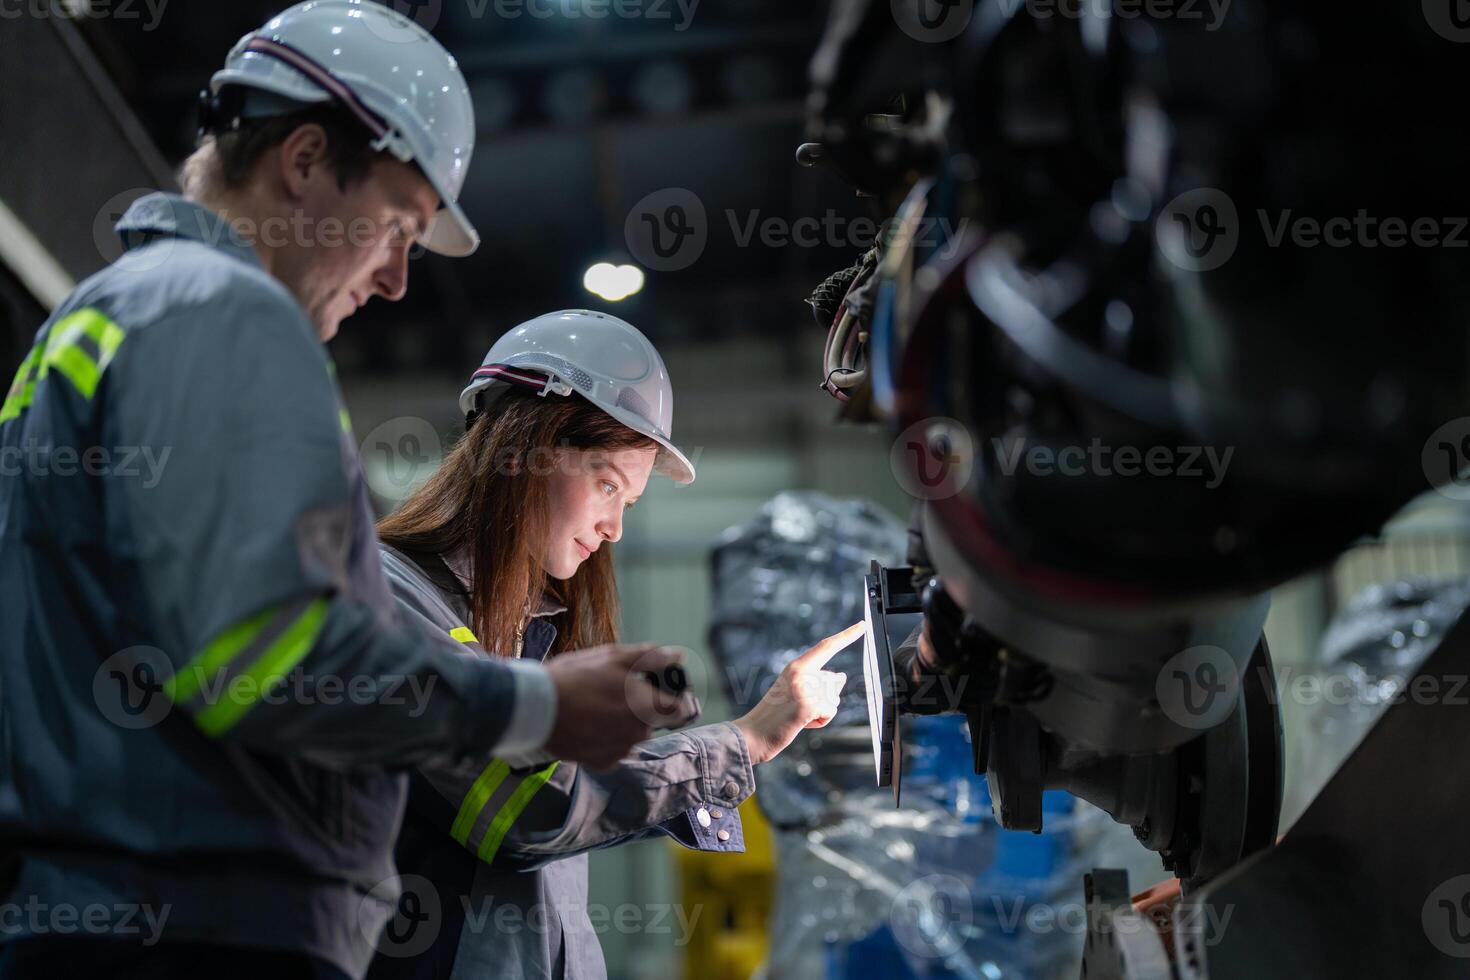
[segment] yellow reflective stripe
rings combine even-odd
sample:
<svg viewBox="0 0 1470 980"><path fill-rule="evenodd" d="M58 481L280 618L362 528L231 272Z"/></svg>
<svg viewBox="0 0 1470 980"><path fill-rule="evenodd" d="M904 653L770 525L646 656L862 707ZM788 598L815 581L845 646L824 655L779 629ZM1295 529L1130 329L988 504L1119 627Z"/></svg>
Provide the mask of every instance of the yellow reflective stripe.
<svg viewBox="0 0 1470 980"><path fill-rule="evenodd" d="M349 414L346 408L344 407L339 409L339 423L341 430L345 433L351 431L351 423Z"/></svg>
<svg viewBox="0 0 1470 980"><path fill-rule="evenodd" d="M475 643L479 641L471 630L465 626L460 626L448 631L451 638L461 643Z"/></svg>
<svg viewBox="0 0 1470 980"><path fill-rule="evenodd" d="M248 698L227 695L196 715L196 722L206 733L217 737L228 731L271 688L278 684L309 653L319 634L328 609L327 599L321 598L312 602L306 609L239 677L247 677L254 681L254 690Z"/></svg>
<svg viewBox="0 0 1470 980"><path fill-rule="evenodd" d="M29 352L18 368L4 403L0 408L0 424L19 416L22 410L30 405L34 395L35 379L32 375L32 371L38 359L39 346Z"/></svg>
<svg viewBox="0 0 1470 980"><path fill-rule="evenodd" d="M534 796L551 777L559 764L554 762L547 767L527 777L497 814L482 840L477 853L479 858L486 862L492 861L504 837Z"/></svg>
<svg viewBox="0 0 1470 980"><path fill-rule="evenodd" d="M176 704L193 697L200 689L205 678L213 675L225 666L254 640L279 612L278 608L273 607L243 621L227 630L208 645L205 649L171 677L164 685L164 691Z"/></svg>
<svg viewBox="0 0 1470 980"><path fill-rule="evenodd" d="M476 820L491 796L508 775L509 766L501 760L495 758L482 772L466 795L451 828L451 835L460 845L465 845Z"/></svg>
<svg viewBox="0 0 1470 980"><path fill-rule="evenodd" d="M43 367L42 377L46 376L45 372L53 368L68 378L76 389L85 397L90 400L93 396L101 374L99 366L80 347L68 346L54 351L48 348Z"/></svg>
<svg viewBox="0 0 1470 980"><path fill-rule="evenodd" d="M39 376L44 378L53 367L67 377L83 396L91 400L101 376L115 355L125 336L122 329L98 310L89 307L65 317L50 328ZM99 348L96 361L76 344L84 336L92 339Z"/></svg>

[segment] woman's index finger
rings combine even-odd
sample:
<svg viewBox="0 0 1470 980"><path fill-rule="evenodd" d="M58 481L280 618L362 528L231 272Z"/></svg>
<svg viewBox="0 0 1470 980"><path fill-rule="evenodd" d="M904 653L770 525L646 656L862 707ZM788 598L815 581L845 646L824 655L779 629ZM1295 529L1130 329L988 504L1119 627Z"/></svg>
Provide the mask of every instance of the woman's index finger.
<svg viewBox="0 0 1470 980"><path fill-rule="evenodd" d="M860 621L838 633L823 639L793 660L793 663L803 668L815 667L820 668L861 634L864 628L864 622Z"/></svg>

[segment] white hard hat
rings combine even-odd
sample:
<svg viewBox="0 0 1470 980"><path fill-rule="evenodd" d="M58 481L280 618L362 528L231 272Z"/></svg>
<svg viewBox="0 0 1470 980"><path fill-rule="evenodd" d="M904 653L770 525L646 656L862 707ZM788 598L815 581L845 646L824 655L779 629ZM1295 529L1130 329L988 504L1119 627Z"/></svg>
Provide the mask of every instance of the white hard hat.
<svg viewBox="0 0 1470 980"><path fill-rule="evenodd" d="M375 136L374 148L417 165L438 193L442 206L421 239L429 250L452 256L470 255L480 243L477 233L457 202L474 149L475 123L469 88L455 60L423 27L389 7L360 0L309 0L289 8L241 39L230 52L224 68L212 76L209 90L217 95L224 86L244 86L300 103L322 103L335 99Z"/></svg>
<svg viewBox="0 0 1470 980"><path fill-rule="evenodd" d="M497 340L459 398L459 407L467 414L476 409L477 398L484 392L482 407L507 386L517 385L565 396L578 393L623 424L651 438L662 447L655 468L683 485L694 481L694 466L672 442L672 390L666 367L656 349L639 330L619 318L588 310L566 310L538 316L517 326Z"/></svg>

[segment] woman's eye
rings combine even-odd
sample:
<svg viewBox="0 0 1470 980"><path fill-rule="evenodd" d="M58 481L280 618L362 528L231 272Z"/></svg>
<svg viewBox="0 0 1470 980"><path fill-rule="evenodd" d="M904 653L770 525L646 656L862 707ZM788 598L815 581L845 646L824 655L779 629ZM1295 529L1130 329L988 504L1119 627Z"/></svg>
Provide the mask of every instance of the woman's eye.
<svg viewBox="0 0 1470 980"><path fill-rule="evenodd" d="M615 493L617 489L616 485L606 481L602 481L601 486L609 496Z"/></svg>

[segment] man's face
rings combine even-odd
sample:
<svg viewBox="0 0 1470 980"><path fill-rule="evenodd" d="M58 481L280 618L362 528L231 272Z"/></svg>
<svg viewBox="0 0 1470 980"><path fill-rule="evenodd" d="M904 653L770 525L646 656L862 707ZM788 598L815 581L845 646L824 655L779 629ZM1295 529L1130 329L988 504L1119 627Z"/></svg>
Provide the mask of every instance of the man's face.
<svg viewBox="0 0 1470 980"><path fill-rule="evenodd" d="M440 204L436 192L416 167L391 159L376 160L366 177L342 190L329 166L317 165L299 181L289 220L294 224L269 245L280 243L272 270L307 311L323 343L336 335L340 323L376 295L396 302L406 291L409 252Z"/></svg>

